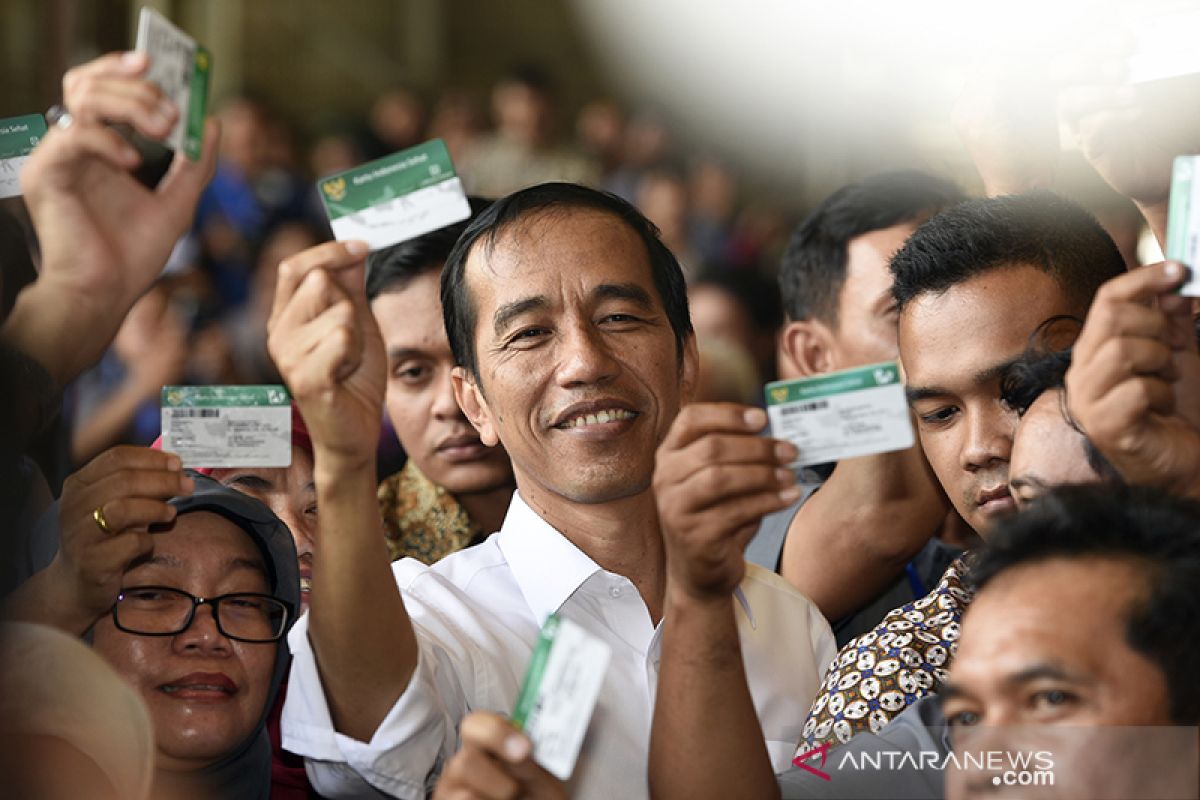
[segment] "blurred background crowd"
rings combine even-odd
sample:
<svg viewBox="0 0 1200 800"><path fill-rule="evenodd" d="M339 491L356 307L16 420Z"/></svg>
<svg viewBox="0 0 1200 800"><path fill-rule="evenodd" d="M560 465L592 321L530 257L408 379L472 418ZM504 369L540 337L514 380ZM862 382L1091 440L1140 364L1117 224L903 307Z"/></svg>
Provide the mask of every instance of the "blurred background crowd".
<svg viewBox="0 0 1200 800"><path fill-rule="evenodd" d="M312 0L157 0L149 2L210 48L215 63L211 102L223 125L219 172L203 196L190 234L178 244L159 284L135 306L105 358L68 390L64 417L42 444L46 464L82 464L116 442L149 444L159 432L159 391L166 384L235 384L280 382L265 349L266 326L279 260L331 236L313 181L437 136L445 141L469 193L493 198L546 179L578 181L614 192L634 203L655 223L686 269L705 365L703 398L758 402L763 382L774 377L774 332L783 319L774 276L790 230L815 201L845 182L890 166L919 166L971 188L979 183L948 113L967 71L964 51L994 20L957 18L948 3L912 3L911 49L883 47L879 33L893 21L876 7L857 27L810 2L770 13L805 13L790 42L759 21L765 10L720 4L703 24L689 18L686 5L672 2L642 14L634 3L434 0L363 0L337 4ZM42 111L58 99L58 79L66 69L100 53L130 47L139 3L126 0L0 0L5 78L0 94L0 117ZM1109 191L1079 159L1067 156L1056 189L1088 206L1110 230L1131 265L1158 259L1138 252L1142 222L1131 204ZM705 107L706 48L722 47L722 92ZM902 63L911 93L888 99L875 81ZM385 429L379 473L391 474L404 457ZM949 38L941 28L918 34L923 16L963 26ZM761 106L761 116L747 118L741 110L747 100ZM54 491L65 476L46 469ZM20 218L19 201L0 201ZM675 77L680 93L660 90ZM647 40L656 52L633 52Z"/></svg>

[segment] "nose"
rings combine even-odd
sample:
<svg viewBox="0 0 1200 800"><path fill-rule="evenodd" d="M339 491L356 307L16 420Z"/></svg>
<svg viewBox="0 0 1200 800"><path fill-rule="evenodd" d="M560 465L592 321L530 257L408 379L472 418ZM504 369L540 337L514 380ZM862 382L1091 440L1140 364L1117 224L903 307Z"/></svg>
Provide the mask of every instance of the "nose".
<svg viewBox="0 0 1200 800"><path fill-rule="evenodd" d="M173 642L174 648L178 651L203 654L227 654L231 652L232 646L230 640L219 631L212 605L206 604L196 608L191 624L182 632L174 636Z"/></svg>
<svg viewBox="0 0 1200 800"><path fill-rule="evenodd" d="M1009 462L1017 417L1015 412L1006 408L998 400L968 414L966 440L963 444L961 459L963 468L972 472L997 468Z"/></svg>
<svg viewBox="0 0 1200 800"><path fill-rule="evenodd" d="M438 422L465 420L465 416L459 406L454 393L453 385L448 370L445 374L440 374L435 378L431 387L433 394L431 414Z"/></svg>
<svg viewBox="0 0 1200 800"><path fill-rule="evenodd" d="M619 369L619 365L603 335L593 327L584 324L564 331L558 378L559 385L568 388L605 383L615 377Z"/></svg>

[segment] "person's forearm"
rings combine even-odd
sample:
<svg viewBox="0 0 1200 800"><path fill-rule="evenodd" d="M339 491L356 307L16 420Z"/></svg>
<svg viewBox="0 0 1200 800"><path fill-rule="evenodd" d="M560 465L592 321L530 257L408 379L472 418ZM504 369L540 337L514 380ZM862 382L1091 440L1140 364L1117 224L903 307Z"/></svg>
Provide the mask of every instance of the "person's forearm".
<svg viewBox="0 0 1200 800"><path fill-rule="evenodd" d="M68 290L58 289L45 279L40 279L20 293L10 314L0 329L0 336L6 344L28 355L41 364L58 386L65 386L86 369L97 362L111 341L129 309L129 303L111 302L105 298L87 298Z"/></svg>
<svg viewBox="0 0 1200 800"><path fill-rule="evenodd" d="M81 421L71 437L71 457L76 464L86 463L105 449L119 442L132 423L139 407L147 400L155 396L157 389L152 390L127 380L86 419Z"/></svg>
<svg viewBox="0 0 1200 800"><path fill-rule="evenodd" d="M662 636L662 654L651 737L649 776L651 795L655 800L740 797L752 800L778 798L779 791L746 678L732 598L701 602L668 589Z"/></svg>
<svg viewBox="0 0 1200 800"><path fill-rule="evenodd" d="M315 546L309 632L333 722L338 731L360 741L368 741L406 687L417 664L417 641L390 567L376 495L374 463L348 466L332 463L317 450L315 468L319 515L319 535Z"/></svg>
<svg viewBox="0 0 1200 800"><path fill-rule="evenodd" d="M918 447L905 451L844 461L799 512L787 536L781 560L781 575L811 599L831 622L856 611L891 584L909 561L940 528L950 507Z"/></svg>
<svg viewBox="0 0 1200 800"><path fill-rule="evenodd" d="M10 622L22 622L40 624L60 629L74 636L81 636L90 629L101 615L84 607L70 591L69 582L58 570L57 560L49 566L37 572L9 595L0 608L0 619Z"/></svg>

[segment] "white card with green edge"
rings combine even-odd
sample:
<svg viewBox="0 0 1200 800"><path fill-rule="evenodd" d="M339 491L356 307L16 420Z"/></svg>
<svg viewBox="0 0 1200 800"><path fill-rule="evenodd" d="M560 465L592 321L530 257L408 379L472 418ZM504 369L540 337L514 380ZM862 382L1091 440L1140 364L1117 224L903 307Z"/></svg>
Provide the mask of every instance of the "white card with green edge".
<svg viewBox="0 0 1200 800"><path fill-rule="evenodd" d="M201 468L258 467L264 468L289 467L292 459L291 399L286 387L278 385L247 385L243 386L164 386L161 393L162 450L180 455L184 467Z"/></svg>
<svg viewBox="0 0 1200 800"><path fill-rule="evenodd" d="M463 220L470 216L470 207L461 181L457 176L446 147L439 138L355 168L323 178L316 183L336 240L363 240L374 251Z"/></svg>
<svg viewBox="0 0 1200 800"><path fill-rule="evenodd" d="M772 436L789 441L799 449L799 457L791 466L801 467L910 448L914 443L914 435L903 385L896 362L885 362L796 380L774 382L766 385L765 394Z"/></svg>

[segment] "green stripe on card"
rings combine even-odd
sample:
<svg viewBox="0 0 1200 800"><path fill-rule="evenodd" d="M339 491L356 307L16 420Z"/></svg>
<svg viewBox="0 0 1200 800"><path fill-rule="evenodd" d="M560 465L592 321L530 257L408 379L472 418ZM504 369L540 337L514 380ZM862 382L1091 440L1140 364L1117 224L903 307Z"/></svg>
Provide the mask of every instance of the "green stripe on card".
<svg viewBox="0 0 1200 800"><path fill-rule="evenodd" d="M456 177L453 164L442 140L435 139L428 142L341 173L329 176L318 181L317 188L331 220L342 217Z"/></svg>
<svg viewBox="0 0 1200 800"><path fill-rule="evenodd" d="M768 406L778 405L816 397L824 397L881 386L900 384L898 368L895 362L885 362L825 375L789 381L772 382L766 386L766 402Z"/></svg>
<svg viewBox="0 0 1200 800"><path fill-rule="evenodd" d="M511 720L518 729L523 730L537 703L545 670L559 625L559 617L551 613L543 626L533 652L516 704Z"/></svg>
<svg viewBox="0 0 1200 800"><path fill-rule="evenodd" d="M244 386L164 386L161 393L161 406L166 407L239 407L270 406L289 406L292 400L285 386L277 385L246 385Z"/></svg>
<svg viewBox="0 0 1200 800"><path fill-rule="evenodd" d="M1184 155L1174 158L1169 205L1169 213L1166 258L1186 263L1190 218L1192 214L1194 173L1197 166L1200 166L1200 157Z"/></svg>

